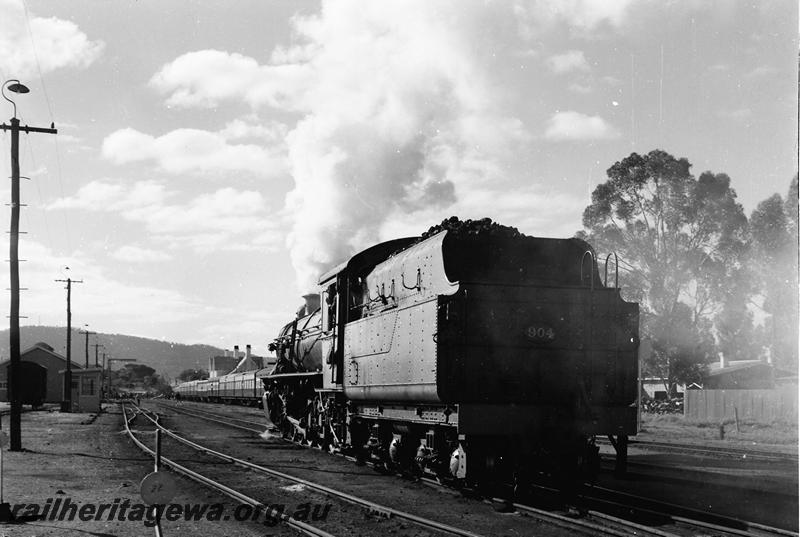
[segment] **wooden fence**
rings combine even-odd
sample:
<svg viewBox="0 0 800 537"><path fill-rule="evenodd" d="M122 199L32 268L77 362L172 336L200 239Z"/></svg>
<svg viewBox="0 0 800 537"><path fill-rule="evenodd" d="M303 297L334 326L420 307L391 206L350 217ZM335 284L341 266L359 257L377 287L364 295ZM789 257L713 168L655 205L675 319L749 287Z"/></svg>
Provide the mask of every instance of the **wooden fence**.
<svg viewBox="0 0 800 537"><path fill-rule="evenodd" d="M720 421L727 419L733 419L738 412L738 419L764 423L776 421L791 421L796 422L798 418L798 395L797 386L784 386L768 390L686 390L684 397L684 415L689 418L701 420Z"/></svg>

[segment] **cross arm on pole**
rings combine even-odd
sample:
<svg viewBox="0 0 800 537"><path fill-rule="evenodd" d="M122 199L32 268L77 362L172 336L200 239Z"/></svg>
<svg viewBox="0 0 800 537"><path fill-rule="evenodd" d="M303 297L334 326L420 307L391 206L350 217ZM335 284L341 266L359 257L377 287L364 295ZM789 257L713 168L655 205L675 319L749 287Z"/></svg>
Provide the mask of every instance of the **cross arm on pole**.
<svg viewBox="0 0 800 537"><path fill-rule="evenodd" d="M49 128L33 127L25 125L26 126L18 126L17 130L26 132L27 133L33 132L36 133L40 133L57 134L57 129L53 128ZM0 124L0 130L12 130L14 127L11 125L4 124Z"/></svg>

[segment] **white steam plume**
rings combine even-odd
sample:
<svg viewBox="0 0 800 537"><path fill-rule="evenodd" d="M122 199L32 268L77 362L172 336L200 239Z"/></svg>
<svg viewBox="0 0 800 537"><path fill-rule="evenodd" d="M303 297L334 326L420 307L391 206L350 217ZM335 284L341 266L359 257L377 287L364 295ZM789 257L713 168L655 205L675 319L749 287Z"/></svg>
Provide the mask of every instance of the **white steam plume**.
<svg viewBox="0 0 800 537"><path fill-rule="evenodd" d="M289 169L296 185L286 198L286 209L293 226L288 241L301 292L313 288L319 274L363 247L411 226L418 233L452 213L471 218L501 214L505 224L520 225L531 213L557 215L559 204L533 183L509 196L508 186L531 178L533 154L528 145L554 111L542 109L534 88L539 71L546 69L537 35L554 22L565 21L571 29L584 30L600 23L620 24L629 0L569 0L486 2L482 0L399 1L323 0L319 14L294 18L294 45L274 50L267 66L240 54L206 49L189 53L164 66L150 84L170 94L166 102L176 106L213 106L222 99L242 99L253 107L268 106L301 116L287 138Z"/></svg>
<svg viewBox="0 0 800 537"><path fill-rule="evenodd" d="M513 39L516 32L512 10L495 12L478 4L417 2L409 3L338 2L325 5L321 15L296 22L298 31L308 42L285 52L285 57L303 65L308 77L304 95L296 104L306 115L289 135L288 147L295 188L287 197L287 207L295 221L288 241L301 289L309 289L322 271L361 248L379 240L381 226L391 215L451 206L456 200L457 188L465 183L486 181L499 171L491 147L521 140L526 134L517 121L504 115L496 99L504 93L492 85L488 66L493 51L480 47L491 44L476 38L486 26L507 25ZM421 230L432 222L420 224Z"/></svg>

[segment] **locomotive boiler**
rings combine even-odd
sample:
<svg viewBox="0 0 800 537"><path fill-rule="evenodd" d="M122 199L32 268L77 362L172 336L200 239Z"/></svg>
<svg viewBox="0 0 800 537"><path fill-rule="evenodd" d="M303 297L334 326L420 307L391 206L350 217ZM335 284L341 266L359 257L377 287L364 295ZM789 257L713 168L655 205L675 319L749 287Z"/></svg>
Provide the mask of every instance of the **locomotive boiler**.
<svg viewBox="0 0 800 537"><path fill-rule="evenodd" d="M279 359L273 371L264 377L264 406L269 420L285 434L413 472L432 472L444 478L477 482L499 476L518 481L535 472L589 468L598 461L595 437L610 436L623 461L628 434L636 434L638 305L623 300L616 282L601 277L593 249L584 240L529 237L487 220L462 222L452 217L420 237L387 241L362 251L320 277L318 290L271 344Z"/></svg>

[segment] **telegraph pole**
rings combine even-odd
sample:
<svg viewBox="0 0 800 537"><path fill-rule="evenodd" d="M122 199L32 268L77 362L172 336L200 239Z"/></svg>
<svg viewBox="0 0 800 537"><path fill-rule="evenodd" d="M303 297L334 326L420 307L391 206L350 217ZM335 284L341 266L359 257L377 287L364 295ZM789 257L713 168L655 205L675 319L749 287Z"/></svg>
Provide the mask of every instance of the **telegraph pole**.
<svg viewBox="0 0 800 537"><path fill-rule="evenodd" d="M16 104L6 96L5 89L20 94L28 93L29 89L17 80L7 80L2 87L3 97L14 105L14 116L10 121L11 125L1 124L0 130L11 131L11 165L12 169L11 202L10 255L10 327L9 331L10 343L10 363L8 369L8 390L10 405L10 451L21 451L21 408L19 371L20 361L19 294L19 257L18 253L19 235L20 201L19 133L22 128L26 133L35 132L53 134L58 133L55 128L20 127L20 123L16 116Z"/></svg>
<svg viewBox="0 0 800 537"><path fill-rule="evenodd" d="M88 353L89 345L89 335L92 334L96 334L95 332L91 332L87 330L83 330L85 331L81 332L85 334L85 368L88 369L89 367L89 351Z"/></svg>
<svg viewBox="0 0 800 537"><path fill-rule="evenodd" d="M93 346L95 349L95 367L99 367L99 363L98 359L99 359L98 353L98 349L103 346L103 345L96 342Z"/></svg>
<svg viewBox="0 0 800 537"><path fill-rule="evenodd" d="M72 396L71 351L71 289L72 283L83 283L83 280L73 280L69 277L65 280L54 280L57 282L65 282L67 291L67 329L66 352L66 369L64 377L64 399L61 406L61 412L71 412L72 408Z"/></svg>

